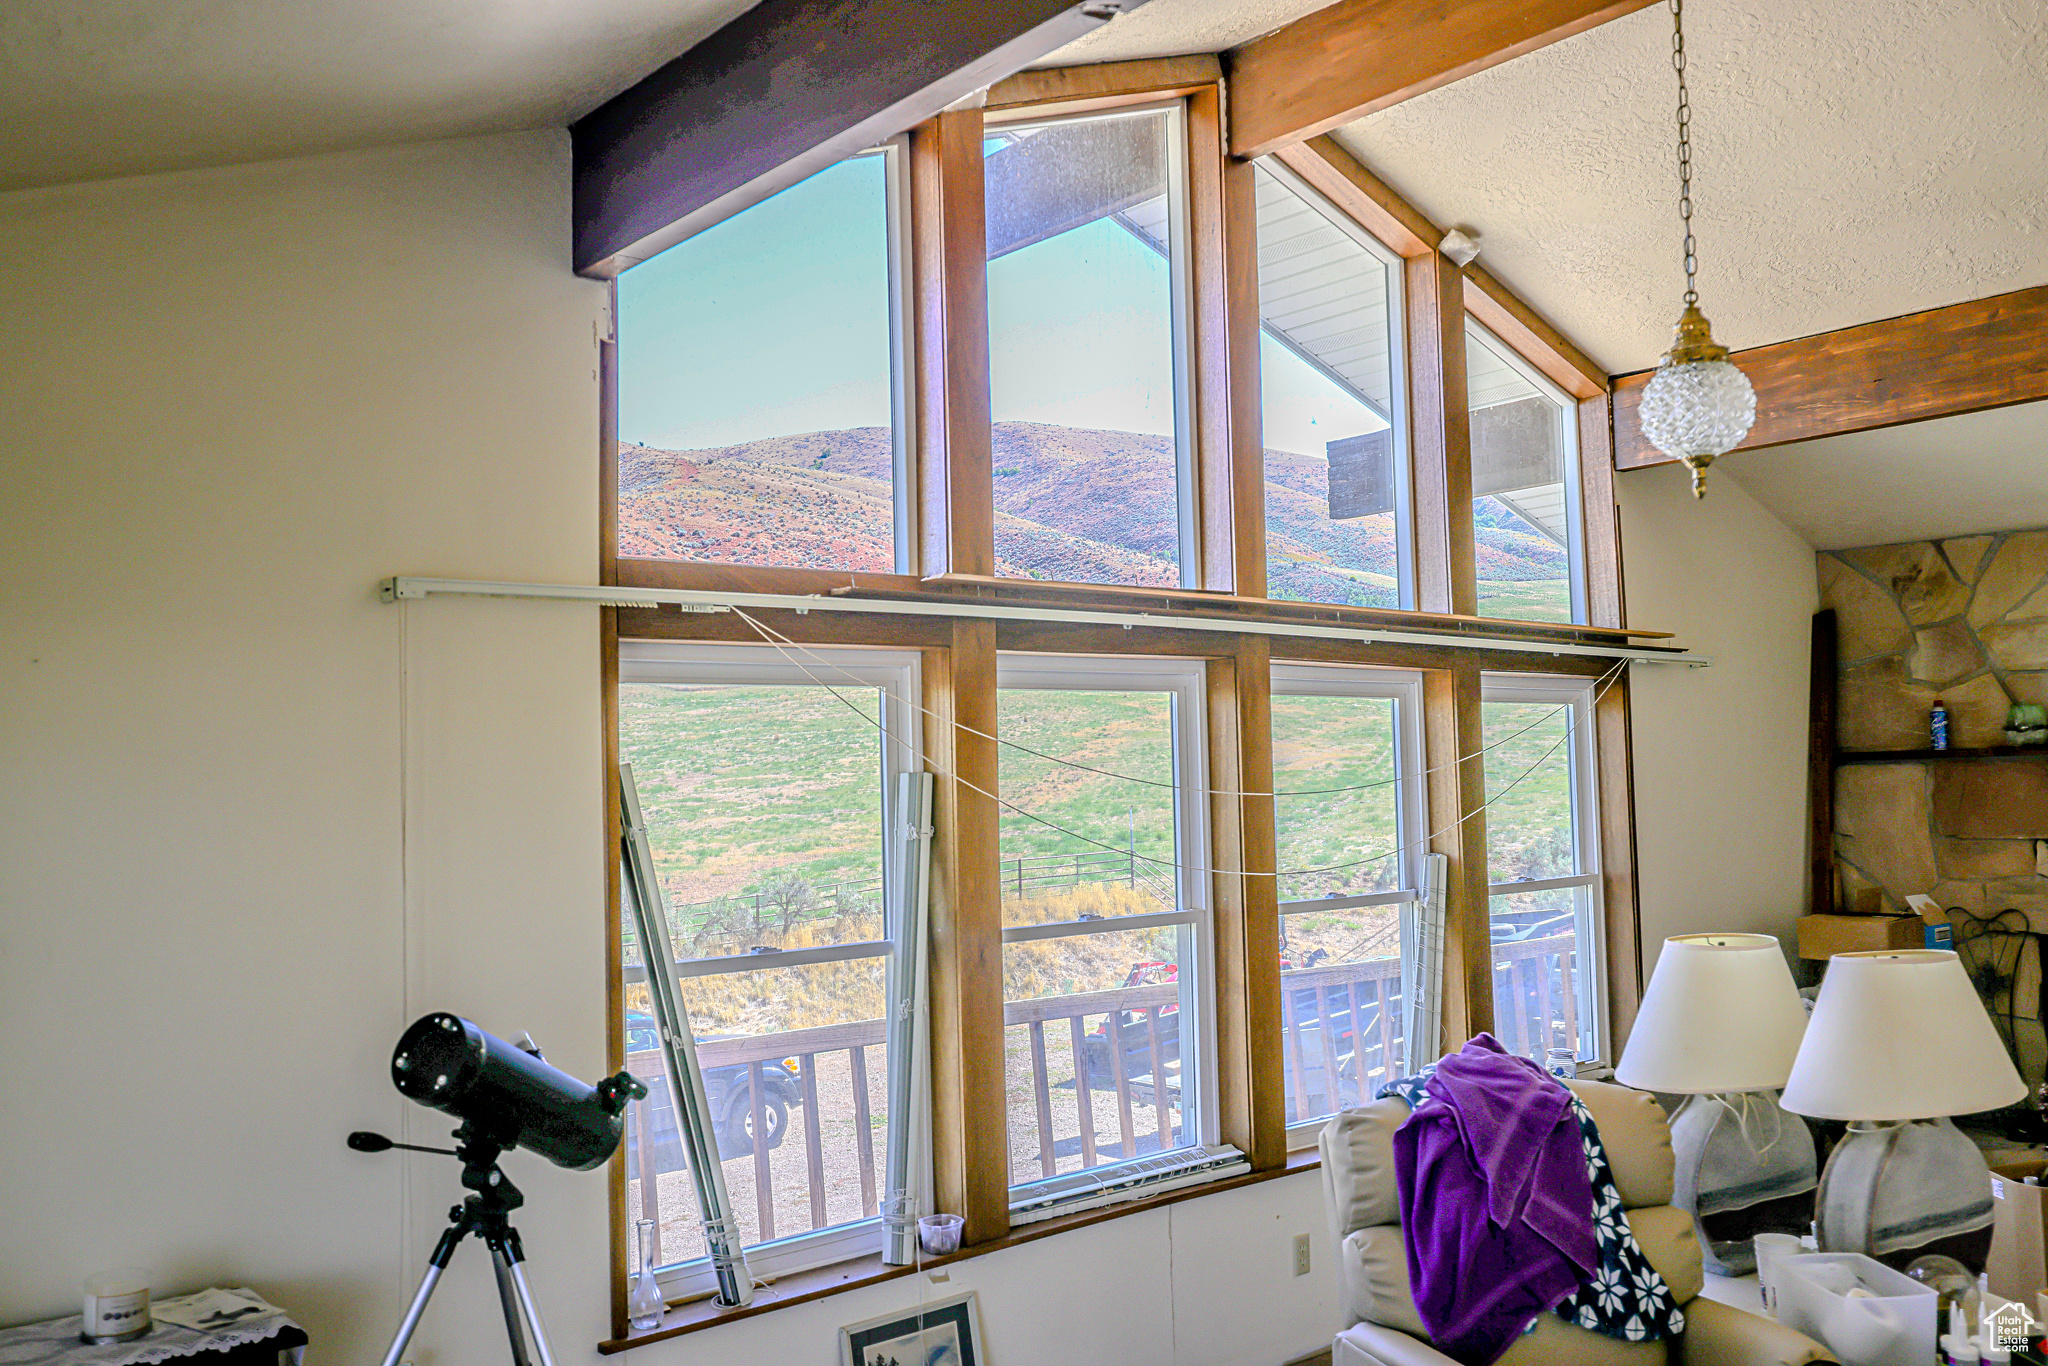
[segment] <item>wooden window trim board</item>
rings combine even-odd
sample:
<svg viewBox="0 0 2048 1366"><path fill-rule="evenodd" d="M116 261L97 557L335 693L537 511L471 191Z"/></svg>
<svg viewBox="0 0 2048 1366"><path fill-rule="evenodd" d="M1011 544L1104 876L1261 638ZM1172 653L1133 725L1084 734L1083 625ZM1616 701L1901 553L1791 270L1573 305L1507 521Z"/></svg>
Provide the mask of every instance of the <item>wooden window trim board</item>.
<svg viewBox="0 0 2048 1366"><path fill-rule="evenodd" d="M1096 111L1193 93L1203 88L1215 88L1222 77L1221 61L1215 53L1022 71L990 86L982 106L988 116L1027 109L1032 117Z"/></svg>
<svg viewBox="0 0 2048 1366"><path fill-rule="evenodd" d="M1193 659L1228 658L1238 655L1242 639L1265 640L1272 659L1346 664L1395 669L1454 669L1467 662L1487 672L1599 677L1613 668L1610 659L1585 656L1557 656L1512 649L1471 651L1438 646L1357 642L1324 638L1248 635L1158 627L1138 628L1075 622L994 622L998 652L1148 656L1161 655ZM749 613L774 635L804 647L831 646L935 650L950 648L954 619L811 613L765 609ZM763 638L731 614L678 614L646 609L619 609L620 635L626 639L677 640L760 645Z"/></svg>

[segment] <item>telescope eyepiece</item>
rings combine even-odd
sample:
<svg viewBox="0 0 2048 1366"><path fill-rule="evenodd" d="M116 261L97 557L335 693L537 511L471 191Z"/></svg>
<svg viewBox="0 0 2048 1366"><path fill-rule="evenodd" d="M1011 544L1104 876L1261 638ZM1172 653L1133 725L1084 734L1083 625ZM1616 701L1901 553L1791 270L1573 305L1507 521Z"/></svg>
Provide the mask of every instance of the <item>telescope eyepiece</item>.
<svg viewBox="0 0 2048 1366"><path fill-rule="evenodd" d="M631 1101L645 1099L649 1093L646 1086L629 1072L623 1070L614 1076L600 1081L596 1088L601 1106L610 1114L621 1114Z"/></svg>

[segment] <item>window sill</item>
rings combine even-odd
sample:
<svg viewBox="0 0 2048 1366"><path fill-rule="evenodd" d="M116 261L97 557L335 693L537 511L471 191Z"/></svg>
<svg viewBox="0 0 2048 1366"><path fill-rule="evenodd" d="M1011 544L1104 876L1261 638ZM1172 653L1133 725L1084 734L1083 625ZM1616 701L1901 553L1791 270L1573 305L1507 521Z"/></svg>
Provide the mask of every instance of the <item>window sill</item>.
<svg viewBox="0 0 2048 1366"><path fill-rule="evenodd" d="M1671 639L1670 632L1313 603L1282 599L1241 597L1215 590L1150 588L953 574L924 579L909 575L719 564L707 562L621 558L617 578L622 585L637 587L779 593L938 603L969 600L1018 606L1113 611L1162 611L1270 622L1522 638L1533 644L1564 643L1626 646L1638 640L1654 643Z"/></svg>
<svg viewBox="0 0 2048 1366"><path fill-rule="evenodd" d="M709 1297L668 1308L659 1327L598 1343L599 1353L609 1355L848 1291L939 1268L1064 1232L1203 1196L1235 1190L1320 1167L1318 1153L1312 1149L1291 1153L1284 1167L1233 1176L1121 1204L1079 1212L1020 1227L1004 1236L916 1266L885 1266L877 1253L787 1275L757 1290L753 1304L727 1309Z"/></svg>

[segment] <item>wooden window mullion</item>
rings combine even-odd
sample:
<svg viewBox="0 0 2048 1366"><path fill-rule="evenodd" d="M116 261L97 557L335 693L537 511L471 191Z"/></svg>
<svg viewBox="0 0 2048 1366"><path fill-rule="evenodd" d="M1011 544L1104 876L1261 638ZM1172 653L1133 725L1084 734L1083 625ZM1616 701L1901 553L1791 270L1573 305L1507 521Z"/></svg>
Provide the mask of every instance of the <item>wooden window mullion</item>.
<svg viewBox="0 0 2048 1366"><path fill-rule="evenodd" d="M1623 588L1620 531L1612 461L1613 441L1610 395L1605 393L1578 400L1579 469L1583 551L1587 598L1587 624L1619 628L1626 625L1625 596Z"/></svg>
<svg viewBox="0 0 2048 1366"><path fill-rule="evenodd" d="M916 500L914 569L926 578L946 574L992 575L994 571L992 441L981 111L973 109L942 113L910 133L913 324L916 412L912 485Z"/></svg>
<svg viewBox="0 0 2048 1366"><path fill-rule="evenodd" d="M1429 850L1449 857L1446 880L1442 1023L1439 1048L1453 1051L1472 1035L1493 1029L1492 963L1486 845L1485 783L1480 665L1461 661L1448 669L1428 671L1424 677L1424 752L1428 774L1426 806L1431 837Z"/></svg>
<svg viewBox="0 0 2048 1366"><path fill-rule="evenodd" d="M1206 670L1211 784L1210 808L1217 995L1215 1004L1221 1138L1245 1153L1255 1169L1269 1170L1286 1164L1284 1079L1281 1064L1281 1001L1278 948L1277 859L1273 804L1272 789L1270 650L1267 636L1242 636L1232 656L1211 659Z"/></svg>
<svg viewBox="0 0 2048 1366"><path fill-rule="evenodd" d="M1645 982L1637 884L1629 685L1626 669L1594 701L1594 731L1597 749L1598 817L1602 877L1604 946L1608 1017L1607 1060L1618 1061L1635 1016Z"/></svg>
<svg viewBox="0 0 2048 1366"><path fill-rule="evenodd" d="M932 1158L936 1207L965 1217L964 1241L971 1244L999 1239L1009 1233L1009 1163L1006 1103L1002 924L998 881L999 809L988 794L997 792L996 710L996 633L992 622L957 620L951 626L950 648L925 652L926 762L936 774L929 952Z"/></svg>
<svg viewBox="0 0 2048 1366"><path fill-rule="evenodd" d="M1219 89L1210 85L1187 96L1191 264L1194 291L1190 367L1194 380L1195 454L1197 523L1202 539L1199 584L1205 588L1256 597L1267 593L1263 431L1261 410L1255 190L1252 164L1224 156Z"/></svg>
<svg viewBox="0 0 2048 1366"><path fill-rule="evenodd" d="M1406 261L1406 292L1411 428L1411 473L1415 527L1417 606L1422 611L1475 615L1477 606L1475 543L1472 516L1472 480L1466 365L1464 285L1460 270L1435 251Z"/></svg>

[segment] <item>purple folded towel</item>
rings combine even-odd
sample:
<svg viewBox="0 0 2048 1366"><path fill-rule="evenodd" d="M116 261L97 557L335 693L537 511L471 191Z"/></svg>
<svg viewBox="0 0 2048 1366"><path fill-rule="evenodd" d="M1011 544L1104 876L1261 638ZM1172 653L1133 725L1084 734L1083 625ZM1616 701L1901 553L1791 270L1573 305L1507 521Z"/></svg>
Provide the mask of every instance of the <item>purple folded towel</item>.
<svg viewBox="0 0 2048 1366"><path fill-rule="evenodd" d="M1591 1185L1580 1134L1567 1089L1528 1060L1508 1054L1491 1035L1481 1034L1438 1065L1423 1100L1394 1136L1395 1164L1411 1287L1418 1312L1434 1346L1470 1366L1485 1366L1499 1357L1534 1319L1564 1299L1597 1265Z"/></svg>

